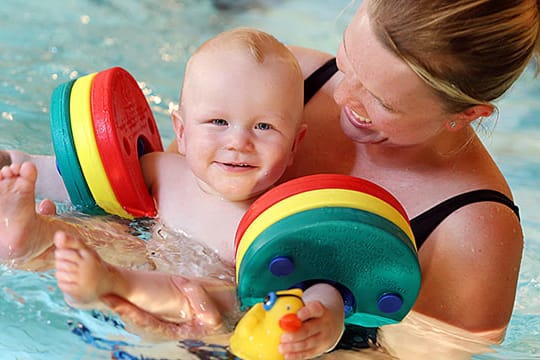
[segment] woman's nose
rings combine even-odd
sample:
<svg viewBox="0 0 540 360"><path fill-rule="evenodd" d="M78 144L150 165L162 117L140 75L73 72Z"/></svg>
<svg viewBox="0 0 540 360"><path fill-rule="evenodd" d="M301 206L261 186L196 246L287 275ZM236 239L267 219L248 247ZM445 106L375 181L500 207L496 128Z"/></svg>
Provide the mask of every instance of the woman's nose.
<svg viewBox="0 0 540 360"><path fill-rule="evenodd" d="M353 79L347 78L345 74L336 86L334 90L333 95L335 102L340 106L348 106L357 108L362 107L364 90L363 86L359 84Z"/></svg>
<svg viewBox="0 0 540 360"><path fill-rule="evenodd" d="M343 106L347 101L348 94L350 93L350 87L347 86L345 77L342 77L342 78L336 86L334 90L333 95L335 101L338 105Z"/></svg>

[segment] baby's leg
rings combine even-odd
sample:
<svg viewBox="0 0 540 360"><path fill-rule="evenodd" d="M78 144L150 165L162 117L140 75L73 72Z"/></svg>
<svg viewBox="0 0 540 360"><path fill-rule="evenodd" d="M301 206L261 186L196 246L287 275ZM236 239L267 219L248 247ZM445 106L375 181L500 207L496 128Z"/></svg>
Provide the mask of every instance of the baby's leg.
<svg viewBox="0 0 540 360"><path fill-rule="evenodd" d="M114 266L103 261L95 251L82 242L79 238L71 236L63 232L58 232L54 235L56 270L56 277L60 288L66 296L66 301L77 306L89 306L100 301L101 296L112 292L114 287L116 270Z"/></svg>
<svg viewBox="0 0 540 360"><path fill-rule="evenodd" d="M48 199L43 199L37 206L36 211L43 215L56 215L56 206L52 200ZM8 166L12 164L12 157L10 153L14 151L9 152L5 150L0 150L0 169L4 167L4 166ZM22 163L26 161L16 161L19 163Z"/></svg>
<svg viewBox="0 0 540 360"><path fill-rule="evenodd" d="M40 229L41 221L35 210L35 203L34 194L37 175L37 171L34 165L30 163L14 164L3 167L0 171L0 219L3 219L0 223L0 260L7 260L25 257L30 254L36 255L42 251L47 247L40 244L36 237L37 233Z"/></svg>
<svg viewBox="0 0 540 360"><path fill-rule="evenodd" d="M203 327L207 330L215 331L223 325L220 310L227 310L235 304L235 287L219 280L192 279L160 272L131 270L110 264L101 259L98 254L79 239L59 231L54 237L56 265L56 277L60 288L66 296L66 301L75 306L82 307L95 306L102 303L104 297L113 295L136 306L142 311L147 312L150 317L173 323L183 323L186 329Z"/></svg>
<svg viewBox="0 0 540 360"><path fill-rule="evenodd" d="M5 162L14 163L32 162L38 170L39 175L36 182L36 186L35 190L37 197L51 199L58 202L68 202L70 199L61 176L58 171L56 165L56 160L55 156L31 154L16 150L6 150L4 151L0 151L0 168L2 163L3 158Z"/></svg>

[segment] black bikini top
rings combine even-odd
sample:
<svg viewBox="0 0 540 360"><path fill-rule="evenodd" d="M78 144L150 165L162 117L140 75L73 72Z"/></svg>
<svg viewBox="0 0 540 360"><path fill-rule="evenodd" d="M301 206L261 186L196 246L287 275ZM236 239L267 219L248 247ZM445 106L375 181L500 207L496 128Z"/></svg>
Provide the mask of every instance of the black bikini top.
<svg viewBox="0 0 540 360"><path fill-rule="evenodd" d="M519 209L507 196L497 191L486 189L482 189L460 194L448 199L419 215L411 220L411 226L413 231L418 249L420 248L427 238L440 223L453 212L466 205L477 202L492 201L501 203L511 208L519 218ZM336 58L331 58L304 80L304 103L306 104L316 93L338 70L336 63Z"/></svg>
<svg viewBox="0 0 540 360"><path fill-rule="evenodd" d="M307 104L308 102L325 83L335 74L338 70L335 58L332 58L325 63L304 80L304 104Z"/></svg>
<svg viewBox="0 0 540 360"><path fill-rule="evenodd" d="M410 221L418 250L427 238L443 220L456 210L466 205L478 202L490 201L501 203L511 208L519 219L519 208L505 195L497 191L488 189L481 189L472 191L457 195L446 200L417 216Z"/></svg>

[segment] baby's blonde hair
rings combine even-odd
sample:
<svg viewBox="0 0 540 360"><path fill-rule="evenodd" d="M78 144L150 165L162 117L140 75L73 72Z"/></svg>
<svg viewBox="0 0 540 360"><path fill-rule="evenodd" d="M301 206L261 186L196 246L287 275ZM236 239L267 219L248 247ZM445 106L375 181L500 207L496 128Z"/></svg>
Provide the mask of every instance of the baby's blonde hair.
<svg viewBox="0 0 540 360"><path fill-rule="evenodd" d="M195 51L193 55L203 52L208 49L235 48L248 50L249 52L258 63L262 64L268 55L290 64L302 78L302 72L300 66L297 60L290 50L282 43L273 36L263 31L253 28L245 27L241 27L225 31L206 41Z"/></svg>
<svg viewBox="0 0 540 360"><path fill-rule="evenodd" d="M448 112L459 112L472 105L489 103L504 94L518 78L533 57L535 61L537 75L539 71L538 59L540 52L540 0L392 0L369 0L367 9L375 32L381 42L402 59L427 83L444 102Z"/></svg>
<svg viewBox="0 0 540 360"><path fill-rule="evenodd" d="M226 53L226 51L235 50L245 51L247 56L251 56L253 60L262 65L266 60L277 61L281 62L289 66L292 71L290 79L294 81L298 81L299 90L297 98L300 104L303 104L304 95L303 90L303 74L296 58L290 50L282 43L273 36L263 31L253 28L241 27L225 31L208 40L198 47L187 62L182 89L182 93L186 84L186 79L190 67L197 57L211 51L221 52ZM183 97L180 95L180 110L182 110L182 105ZM297 123L300 125L302 118L300 115Z"/></svg>

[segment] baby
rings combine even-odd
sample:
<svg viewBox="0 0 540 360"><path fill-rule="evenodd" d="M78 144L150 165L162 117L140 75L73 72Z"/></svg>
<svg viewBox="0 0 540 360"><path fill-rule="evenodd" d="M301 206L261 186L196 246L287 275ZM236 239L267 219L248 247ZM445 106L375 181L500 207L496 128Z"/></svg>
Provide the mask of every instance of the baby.
<svg viewBox="0 0 540 360"><path fill-rule="evenodd" d="M303 100L303 77L295 58L284 45L265 33L248 29L238 29L221 34L202 45L193 55L187 64L179 109L171 114L180 154L154 153L144 155L140 161L146 183L156 202L159 221L174 230L182 231L215 251L225 263L234 264L234 234L241 218L255 198L276 183L293 160L298 145L307 129L302 122ZM130 270L106 262L78 237L78 228L57 217L39 215L34 209L34 195L37 173L35 165L28 162L22 164L14 163L3 168L0 174L0 200L11 207L0 209L0 216L7 220L0 227L0 256L4 259L22 257L33 258L50 249L54 240L58 284L69 302L82 306L95 306L105 296L115 296L162 320L180 325L175 335L213 333L221 324L221 315L236 307L235 289L232 284L217 280L190 279L163 273ZM329 285L319 284L306 290L304 320L313 319L300 338L291 337L288 341L315 341L325 350L338 339L343 325L343 303L338 292Z"/></svg>
<svg viewBox="0 0 540 360"><path fill-rule="evenodd" d="M301 122L303 107L303 79L296 61L285 47L266 34L249 30L236 30L222 34L203 45L191 58L186 68L179 110L173 112L173 123L181 155L169 153L154 153L142 157L141 164L146 182L158 206L159 220L169 227L183 232L196 239L200 239L226 262L234 264L234 234L240 219L254 199L277 181L291 162L297 145L306 129ZM95 306L103 295L112 294L125 299L161 319L198 328L201 323L211 329L218 324L208 312L223 313L235 307L235 294L232 286L223 282L199 279L195 282L182 277L154 272L135 271L109 264L103 261L79 239L59 233L55 236L57 277L59 286L70 299L84 305ZM199 291L209 295L213 302L200 301ZM207 309L209 304L216 304L216 308Z"/></svg>

